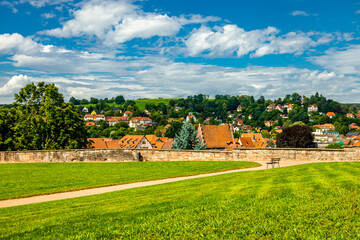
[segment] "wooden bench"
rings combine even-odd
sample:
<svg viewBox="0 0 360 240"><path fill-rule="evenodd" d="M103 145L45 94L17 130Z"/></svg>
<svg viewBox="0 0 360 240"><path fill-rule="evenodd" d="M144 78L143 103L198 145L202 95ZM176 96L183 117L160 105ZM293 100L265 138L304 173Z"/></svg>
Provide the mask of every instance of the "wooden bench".
<svg viewBox="0 0 360 240"><path fill-rule="evenodd" d="M268 170L268 166L271 165L272 165L272 168L274 168L274 167L277 163L279 168L280 166L279 161L280 163L280 158L271 158L271 161L269 162L267 162L267 168Z"/></svg>

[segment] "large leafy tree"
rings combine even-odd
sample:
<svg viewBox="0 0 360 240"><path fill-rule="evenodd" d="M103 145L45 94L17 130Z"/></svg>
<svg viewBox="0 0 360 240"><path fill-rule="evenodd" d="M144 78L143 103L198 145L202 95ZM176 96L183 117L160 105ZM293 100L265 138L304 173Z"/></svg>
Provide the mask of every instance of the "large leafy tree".
<svg viewBox="0 0 360 240"><path fill-rule="evenodd" d="M312 133L312 128L304 125L294 125L294 126L286 128L284 128L282 133L280 133L277 137L277 147L282 148L307 148L314 147L313 140L314 142L314 137Z"/></svg>
<svg viewBox="0 0 360 240"><path fill-rule="evenodd" d="M178 134L176 134L173 145L173 149L177 149L200 150L204 150L206 146L206 144L202 143L202 139L195 137L197 136L197 132L190 123L184 123Z"/></svg>
<svg viewBox="0 0 360 240"><path fill-rule="evenodd" d="M87 131L84 121L73 104L64 102L64 98L62 94L58 92L58 88L53 84L46 84L40 81L37 85L33 83L27 85L18 92L15 96L14 108L9 110L8 117L2 123L11 135L10 137L2 133L2 139L0 143L2 149L13 150L36 150L59 149L66 149L83 148L87 146Z"/></svg>

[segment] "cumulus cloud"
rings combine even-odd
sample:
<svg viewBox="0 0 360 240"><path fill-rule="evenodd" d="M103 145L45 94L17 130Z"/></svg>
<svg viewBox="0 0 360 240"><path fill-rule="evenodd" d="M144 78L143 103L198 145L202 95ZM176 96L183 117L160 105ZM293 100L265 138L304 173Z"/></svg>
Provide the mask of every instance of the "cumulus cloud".
<svg viewBox="0 0 360 240"><path fill-rule="evenodd" d="M13 33L15 34L1 34L0 37L0 54L10 54L14 52L24 52L31 53L35 51L40 47L36 42L29 38L25 38L21 35L17 33Z"/></svg>
<svg viewBox="0 0 360 240"><path fill-rule="evenodd" d="M23 75L22 74L18 75L14 75L4 86L0 87L0 97L4 97L11 96L15 93L17 92L28 83L29 83L29 80L27 75Z"/></svg>
<svg viewBox="0 0 360 240"><path fill-rule="evenodd" d="M280 54L289 53L300 54L312 47L328 43L336 39L341 40L349 39L347 35L341 34L320 33L312 32L305 33L300 31L298 32L290 32L286 34L278 36L279 30L273 27L269 27L265 29L247 31L235 25L226 25L222 27L216 27L213 29L203 26L200 28L193 31L185 41L185 43L189 56L194 56L202 54L212 57L230 57L236 54L237 58L249 54L253 57L259 57L270 54Z"/></svg>
<svg viewBox="0 0 360 240"><path fill-rule="evenodd" d="M310 60L314 63L323 67L339 73L346 74L360 74L360 45L351 45L343 50L332 49L326 52L326 54L321 56L316 57L312 57Z"/></svg>
<svg viewBox="0 0 360 240"><path fill-rule="evenodd" d="M155 36L174 36L180 30L182 25L198 23L204 23L212 21L218 21L219 18L210 16L208 17L203 17L200 15L182 15L179 17L170 17L165 14L143 12L140 8L129 1L125 0L91 0L83 4L80 9L74 11L74 18L68 21L64 22L62 27L54 29L42 31L41 33L52 36L66 38L85 35L94 36L106 41L107 44L116 44L125 42L135 38L149 38Z"/></svg>

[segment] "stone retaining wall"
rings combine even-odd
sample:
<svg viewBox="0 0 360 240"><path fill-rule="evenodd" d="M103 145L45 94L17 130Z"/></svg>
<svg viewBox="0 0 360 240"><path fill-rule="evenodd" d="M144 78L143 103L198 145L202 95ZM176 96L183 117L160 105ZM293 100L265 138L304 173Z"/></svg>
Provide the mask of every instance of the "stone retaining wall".
<svg viewBox="0 0 360 240"><path fill-rule="evenodd" d="M98 162L109 161L113 162L120 161L138 161L138 154L140 153L140 160L145 161L267 161L274 157L279 157L283 160L304 161L314 160L323 161L360 161L360 148L347 148L343 150L313 149L249 149L235 148L231 151L191 151L169 150L147 150L143 149L139 150L131 149L85 149L69 150L47 151L32 151L10 152L0 152L0 162L59 162L100 161Z"/></svg>

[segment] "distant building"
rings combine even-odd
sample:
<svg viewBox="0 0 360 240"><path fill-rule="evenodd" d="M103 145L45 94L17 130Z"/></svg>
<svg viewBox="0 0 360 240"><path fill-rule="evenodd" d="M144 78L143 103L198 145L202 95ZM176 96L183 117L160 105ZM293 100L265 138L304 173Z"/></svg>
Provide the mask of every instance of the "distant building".
<svg viewBox="0 0 360 240"><path fill-rule="evenodd" d="M354 114L352 113L347 113L346 117L347 115L347 118L355 118Z"/></svg>
<svg viewBox="0 0 360 240"><path fill-rule="evenodd" d="M150 118L146 117L132 117L129 123L129 126L133 128L135 128L142 125L147 125L152 123L152 120Z"/></svg>
<svg viewBox="0 0 360 240"><path fill-rule="evenodd" d="M82 110L83 113L88 113L89 111L87 107L84 107Z"/></svg>
<svg viewBox="0 0 360 240"><path fill-rule="evenodd" d="M133 113L130 111L125 111L124 116L128 117L129 116Z"/></svg>
<svg viewBox="0 0 360 240"><path fill-rule="evenodd" d="M318 106L315 104L311 104L313 105L308 106L308 112L317 112L318 110Z"/></svg>
<svg viewBox="0 0 360 240"><path fill-rule="evenodd" d="M270 121L264 121L265 126L269 127L273 126L274 122L275 121L268 120Z"/></svg>
<svg viewBox="0 0 360 240"><path fill-rule="evenodd" d="M85 114L84 116L84 120L87 121L95 121L106 120L105 117L106 116L102 114L98 114L94 111L90 114Z"/></svg>

